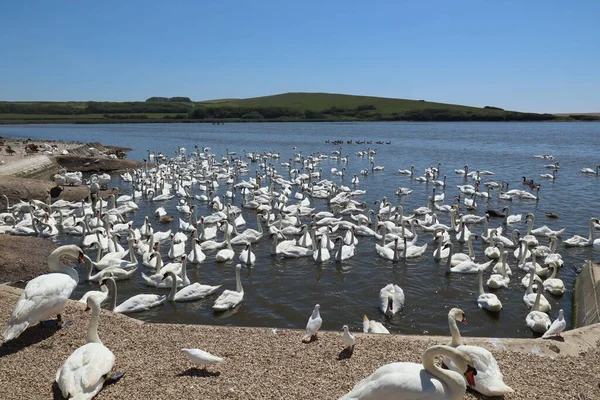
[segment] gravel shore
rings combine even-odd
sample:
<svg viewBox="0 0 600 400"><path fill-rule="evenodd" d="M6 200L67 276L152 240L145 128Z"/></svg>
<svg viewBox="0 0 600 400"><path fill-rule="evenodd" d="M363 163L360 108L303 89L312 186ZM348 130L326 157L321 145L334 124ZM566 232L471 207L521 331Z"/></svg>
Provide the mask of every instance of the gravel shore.
<svg viewBox="0 0 600 400"><path fill-rule="evenodd" d="M448 337L355 334L358 342L351 358L339 357L343 348L340 332L320 332L318 340L308 344L301 343L302 331L265 328L221 327L190 325L145 324L125 316L103 311L100 319L99 334L103 342L116 356L116 370L127 372L124 378L100 392L98 399L314 399L336 399L350 390L354 384L383 364L396 361L419 362L422 352L431 345L450 341ZM466 343L482 345L494 353L507 382L516 392L504 399L600 399L600 351L596 348L600 335L600 325L593 325L566 333L564 341L533 339L467 339ZM56 371L73 351L84 343L89 317L82 304L69 302L63 315L75 324L58 331L38 326L31 327L16 340L0 346L0 399L47 399L53 397L52 385ZM225 358L225 362L208 368L207 373L197 370L179 350L187 347L200 348ZM5 325L20 294L20 290L0 285L0 325ZM479 394L468 393L464 399L483 399ZM327 318L327 310L322 310L322 318Z"/></svg>

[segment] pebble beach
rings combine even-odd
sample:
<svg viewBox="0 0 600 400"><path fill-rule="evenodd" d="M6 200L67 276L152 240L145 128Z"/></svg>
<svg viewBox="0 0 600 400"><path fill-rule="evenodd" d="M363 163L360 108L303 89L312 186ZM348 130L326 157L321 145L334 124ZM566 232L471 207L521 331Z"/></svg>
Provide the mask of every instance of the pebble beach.
<svg viewBox="0 0 600 400"><path fill-rule="evenodd" d="M318 340L305 344L301 342L304 331L267 328L226 327L142 323L130 317L103 311L100 318L99 333L101 340L116 355L115 371L125 372L125 376L118 382L104 388L96 399L199 399L336 399L348 392L356 383L384 364L397 361L420 362L421 353L432 344L448 344L450 337L388 335L368 335L356 332L357 344L350 358L343 351L341 332L320 332ZM466 343L487 347L494 354L504 375L504 380L516 393L506 395L504 399L566 399L588 400L600 398L600 352L597 348L600 326L593 325L564 333L564 340L464 338ZM16 340L0 346L0 398L8 400L62 398L53 392L53 383L56 372L68 356L84 343L90 317L83 304L70 300L64 312L64 318L73 322L71 326L58 330L37 325L29 328ZM225 359L223 363L209 367L206 372L199 370L185 358L180 348L200 348ZM20 294L20 289L0 285L0 325L5 325ZM468 392L464 399L484 399L480 394ZM321 309L322 318L327 318L327 309Z"/></svg>

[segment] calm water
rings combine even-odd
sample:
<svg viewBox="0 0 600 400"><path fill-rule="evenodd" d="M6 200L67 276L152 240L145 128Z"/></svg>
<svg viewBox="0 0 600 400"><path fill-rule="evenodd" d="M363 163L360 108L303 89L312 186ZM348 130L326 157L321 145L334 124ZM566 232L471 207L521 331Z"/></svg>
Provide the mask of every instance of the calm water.
<svg viewBox="0 0 600 400"><path fill-rule="evenodd" d="M300 151L305 155L318 152L326 154L339 150L350 157L346 178L330 177L330 169L343 167L338 161L324 160L321 164L325 177L349 186L353 175L370 166L368 159L354 155L359 150L376 149L375 164L385 166L385 171L360 177L358 188L368 190L361 198L373 208L373 201L386 195L394 203L398 202L395 192L399 185L413 189L413 194L400 200L407 216L412 209L425 205L433 187L398 174L397 170L415 166L415 176L422 175L425 168L441 163L441 175L447 175L446 204L450 203L464 179L452 171L468 164L471 170L490 170L497 174L481 180L509 181L512 188L521 188L522 175L541 182L540 201L498 201L495 195L487 204L480 199L477 214L482 215L487 208L499 209L508 204L512 214L533 212L536 216L536 227L546 224L553 229L567 228L564 239L576 234L587 236L589 218L597 215L600 178L579 173L582 167L594 167L600 163L600 123L261 123L257 124L163 124L4 126L0 126L0 136L89 142L93 141L134 148L127 157L140 160L147 157L147 150L163 151L167 155L174 155L180 145L193 152L194 145L211 147L217 157L227 151L277 151L283 163ZM197 302L170 304L131 316L145 321L297 328L303 329L315 303L320 303L324 329L337 330L345 323L355 330L362 329L362 314L381 321L394 333L428 334L448 334L446 314L451 306L463 308L470 324L460 329L468 336L528 337L532 335L524 323L528 311L522 300L523 292L520 282L523 275L510 251L509 264L513 271L510 288L495 291L505 307L496 316L478 308L476 275L444 274L445 264L433 260L432 234L420 231L418 244L430 243L423 257L395 263L378 258L372 238L360 237L355 258L340 264L332 262L317 265L310 259L283 259L269 256L270 243L265 239L252 247L257 255L256 266L241 271L245 295L242 305L231 313L214 315L211 306L216 296ZM552 306L551 319L563 308L570 327L575 270L586 260L597 256L592 248L568 249L560 244L558 248L566 264L559 272L568 290L561 298L545 293ZM207 252L207 260L199 266L187 268L190 280L209 284L223 284L223 289L235 289L234 266L241 248L236 246L235 262L216 263L213 252ZM388 320L377 310L379 290L388 283L398 283L405 291L407 305L400 314ZM176 217L171 226L154 223L155 230L177 229L178 224L174 201L156 203L141 198L139 211L128 216L138 225L159 206L164 206ZM146 286L139 276L134 280L118 282L120 302L137 293L167 293ZM539 174L551 172L543 166L552 162L533 158L533 154L553 154L561 166L556 181L541 180ZM372 144L330 145L325 140L372 140ZM256 228L256 214L251 210L244 210L247 227ZM482 242L475 242L476 261L485 261ZM130 192L132 187L115 176L111 184ZM93 288L92 284L84 283L75 290L74 298ZM314 199L313 206L319 211L328 209L326 200ZM556 211L561 218L549 219L543 215L547 211ZM210 211L201 203L197 203L200 216ZM442 223L449 224L449 215L437 213ZM481 233L483 225L471 225L472 232ZM490 228L501 224L500 219L491 219ZM391 145L377 145L375 141L392 141ZM218 192L223 194L227 187L222 183ZM526 225L513 226L524 233ZM58 237L61 244L73 238ZM278 172L286 174L288 170L279 166ZM165 262L168 247L162 246ZM191 194L200 193L195 186Z"/></svg>

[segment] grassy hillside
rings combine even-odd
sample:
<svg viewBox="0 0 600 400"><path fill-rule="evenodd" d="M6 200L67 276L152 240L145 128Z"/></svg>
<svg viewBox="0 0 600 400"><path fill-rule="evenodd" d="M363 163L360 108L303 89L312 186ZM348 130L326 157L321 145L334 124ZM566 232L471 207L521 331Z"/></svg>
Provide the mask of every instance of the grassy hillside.
<svg viewBox="0 0 600 400"><path fill-rule="evenodd" d="M15 123L109 123L162 122L260 121L539 121L562 120L592 120L598 117L572 115L564 116L506 111L496 107L487 106L483 108L415 100L322 93L286 93L276 95L243 99L221 99L193 102L184 97L170 98L152 97L145 101L137 102L0 102L0 124Z"/></svg>

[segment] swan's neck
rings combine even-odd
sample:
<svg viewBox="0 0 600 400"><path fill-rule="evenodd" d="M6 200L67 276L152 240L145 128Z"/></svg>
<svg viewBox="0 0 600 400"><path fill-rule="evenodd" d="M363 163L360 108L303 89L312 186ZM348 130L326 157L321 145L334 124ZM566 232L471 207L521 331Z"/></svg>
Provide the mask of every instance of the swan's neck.
<svg viewBox="0 0 600 400"><path fill-rule="evenodd" d="M102 344L102 343L98 335L98 323L100 312L100 307L92 304L91 318L89 327L87 332L86 343L97 343Z"/></svg>
<svg viewBox="0 0 600 400"><path fill-rule="evenodd" d="M241 281L240 272L241 268L236 268L236 291L239 292L243 292L243 289Z"/></svg>
<svg viewBox="0 0 600 400"><path fill-rule="evenodd" d="M450 346L455 347L457 347L463 344L462 338L459 329L457 325L456 319L452 316L448 316L449 328L450 328L451 336L452 337Z"/></svg>
<svg viewBox="0 0 600 400"><path fill-rule="evenodd" d="M59 260L61 256L67 254L74 256L71 254L73 250L68 247L60 247L52 252L48 257L48 265L51 272L59 273L63 273L68 275L79 284L79 275L75 269L61 264Z"/></svg>
<svg viewBox="0 0 600 400"><path fill-rule="evenodd" d="M531 310L532 311L538 311L541 298L541 294L542 290L538 289L538 291L536 295L535 301ZM533 277L532 278L533 280Z"/></svg>
<svg viewBox="0 0 600 400"><path fill-rule="evenodd" d="M590 219L589 225L589 229L588 242L591 243L593 242L594 238L594 220L592 219Z"/></svg>
<svg viewBox="0 0 600 400"><path fill-rule="evenodd" d="M170 292L167 298L169 301L173 301L177 292L177 279L175 274L169 271L168 275L171 279L171 287ZM183 268L183 264L182 267L182 276L184 275Z"/></svg>
<svg viewBox="0 0 600 400"><path fill-rule="evenodd" d="M86 265L87 271L87 276L86 280L90 281L89 280L92 274L93 268L93 264L91 259L86 255L84 255L85 267Z"/></svg>
<svg viewBox="0 0 600 400"><path fill-rule="evenodd" d="M483 274L481 268L478 273L478 285L479 295L481 295L485 294L485 292L483 286Z"/></svg>
<svg viewBox="0 0 600 400"><path fill-rule="evenodd" d="M533 229L533 224L534 224L533 220L530 219L528 222L528 226L527 230L526 235L531 235L531 233Z"/></svg>
<svg viewBox="0 0 600 400"><path fill-rule="evenodd" d="M552 264L553 271L551 277L550 275L550 279L555 279L557 275L558 270L558 266L556 264Z"/></svg>
<svg viewBox="0 0 600 400"><path fill-rule="evenodd" d="M460 352L452 348L442 347L435 346L426 350L422 356L422 363L425 370L443 383L448 389L448 399L456 399L461 398L465 394L466 388L465 381L461 374L454 371L445 370L436 365L434 361L436 355L440 355L448 357L453 360L453 361L462 357Z"/></svg>
<svg viewBox="0 0 600 400"><path fill-rule="evenodd" d="M446 263L446 272L449 273L451 272L451 261L453 253L453 246L450 242L449 247L449 252L448 257Z"/></svg>

